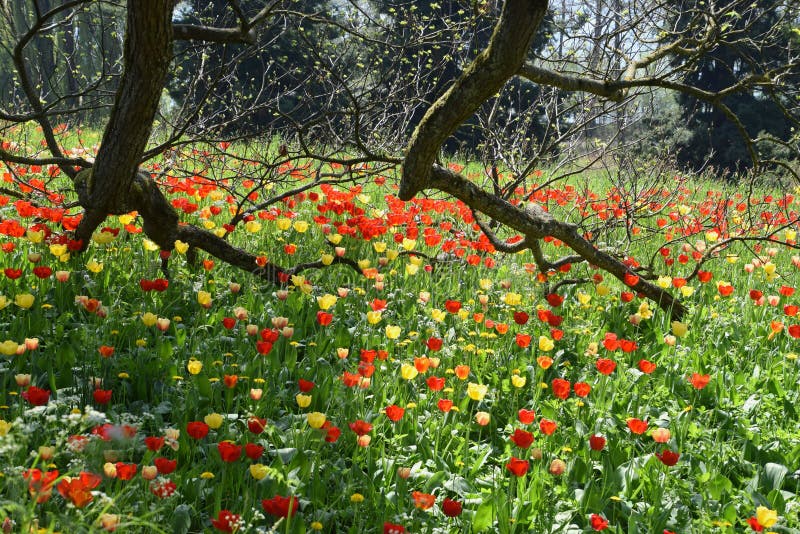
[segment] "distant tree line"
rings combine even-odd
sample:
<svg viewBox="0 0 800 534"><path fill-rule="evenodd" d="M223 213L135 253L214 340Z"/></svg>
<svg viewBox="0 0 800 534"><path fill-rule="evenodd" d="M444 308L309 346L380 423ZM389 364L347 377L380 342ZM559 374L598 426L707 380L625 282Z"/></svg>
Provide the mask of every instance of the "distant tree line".
<svg viewBox="0 0 800 534"><path fill-rule="evenodd" d="M295 0L285 3L273 22L257 27L246 45L236 38L227 43L184 40L175 43L174 75L165 89L160 125L182 135L213 132L219 135L263 133L290 137L300 129L312 140L315 128L328 132L333 124L345 130L363 129L362 135L387 135L376 130L389 123L396 141L408 136L427 108L447 88L449 81L487 45L502 2L485 0L389 1ZM695 171L709 168L728 173L747 170L754 164L749 150L759 150L763 160L794 160L798 150L791 140L797 128L785 108L798 105L757 85L720 98L725 108L687 93L669 96L655 89L614 108L599 104L593 95L571 94L517 76L475 112L444 144L445 151L479 153L487 160L509 163L535 155L540 162L565 149L565 138L580 139L585 145L630 144L628 149L648 158L663 151L666 144L680 166ZM31 31L31 43L22 52L43 105L60 108L71 123L94 124L110 110L120 73L126 9L117 2L102 1L78 4L47 31ZM780 63L788 47L800 46L796 20L787 16L780 0L678 0L654 24L666 36L682 31L701 42L709 28L697 25L697 11L720 8L724 18L714 24L733 37L716 41L686 73L683 83L713 93L734 84L736 80ZM587 64L592 71L621 76L623 53L642 54L658 43L658 34L633 44L612 28L623 26L630 0L551 1L547 17L538 30L528 56L545 64L556 56L571 71L570 62ZM14 72L14 39L33 28L37 16L64 2L59 0L0 0L0 44L8 53L0 54L0 97L11 102L23 91ZM252 15L270 3L264 0L218 1L185 0L178 3L173 18L177 24L236 26L238 18ZM761 39L777 27L785 37L785 47ZM781 84L800 86L797 66L782 77ZM777 142L745 144L741 129L752 139ZM382 109L367 112L379 100Z"/></svg>

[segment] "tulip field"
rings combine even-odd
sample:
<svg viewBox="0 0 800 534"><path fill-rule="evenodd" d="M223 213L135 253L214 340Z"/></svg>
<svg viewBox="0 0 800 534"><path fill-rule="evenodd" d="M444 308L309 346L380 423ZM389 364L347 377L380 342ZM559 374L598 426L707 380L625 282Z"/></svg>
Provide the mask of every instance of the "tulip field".
<svg viewBox="0 0 800 534"><path fill-rule="evenodd" d="M661 185L640 193L633 207L619 189L586 176L546 185L547 171L535 173L513 200L531 199L559 217L619 223L598 245L623 254L633 279L644 275L682 300L689 312L679 321L610 275L586 263L567 264L554 272L539 272L530 253L497 253L462 203L440 195L404 203L396 198L396 174L365 174L359 185L322 185L284 198L232 225L235 182L160 175L163 189L183 220L202 227L259 256L253 268L321 261L322 267L301 271L274 285L201 252L193 263L186 243L164 252L144 236L136 213L109 217L85 253L70 239L81 212L62 208L57 169L20 166L5 176L0 203L0 532L157 532L550 533L679 533L800 532L800 252L797 239L800 192L749 191L666 176ZM282 166L292 188L313 179L317 168L298 161ZM560 242L545 238L543 253L552 260L570 253ZM233 146L213 152L221 162ZM162 259L168 259L169 277L161 271Z"/></svg>

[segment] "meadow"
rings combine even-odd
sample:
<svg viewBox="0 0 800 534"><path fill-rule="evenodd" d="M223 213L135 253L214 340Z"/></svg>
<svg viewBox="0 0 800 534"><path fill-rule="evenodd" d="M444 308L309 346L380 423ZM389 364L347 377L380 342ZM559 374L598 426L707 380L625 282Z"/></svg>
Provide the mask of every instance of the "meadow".
<svg viewBox="0 0 800 534"><path fill-rule="evenodd" d="M42 204L55 173L49 168L16 167L23 185L6 172L4 187L12 192L46 191L31 201L0 195L1 260L0 297L0 528L4 532L549 532L800 532L800 361L800 253L797 249L798 198L791 193L747 192L667 176L635 206L636 219L620 227L641 236L627 252L631 266L655 257L655 282L681 297L690 312L679 322L617 280L583 262L549 273L537 272L530 253L497 254L463 204L446 198L396 199L395 175L371 177L361 185L316 187L284 199L230 227L234 198L221 184L189 177L165 178L164 190L182 217L259 254L259 262L286 266L320 260L329 267L304 271L277 287L205 255L190 263L182 242L169 254L170 279L160 271L162 252L144 236L135 213L109 218L86 252L77 255L67 232L76 226L76 214ZM533 198L552 212L598 220L624 220L631 211L620 191L602 182L577 179L538 188L546 172L519 191L518 199L536 189ZM299 183L312 179L315 168L298 164L281 169ZM336 255L357 261L360 272L333 262ZM544 250L552 258L565 251L550 239ZM215 157L224 165L226 145ZM743 239L768 234L766 242Z"/></svg>

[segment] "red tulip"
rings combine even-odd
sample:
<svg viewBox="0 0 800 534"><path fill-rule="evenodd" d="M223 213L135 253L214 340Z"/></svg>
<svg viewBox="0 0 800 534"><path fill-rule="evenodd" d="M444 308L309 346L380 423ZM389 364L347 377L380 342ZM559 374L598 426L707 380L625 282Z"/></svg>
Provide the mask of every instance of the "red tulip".
<svg viewBox="0 0 800 534"><path fill-rule="evenodd" d="M514 475L518 477L524 476L527 472L529 468L529 462L512 456L506 466L509 471Z"/></svg>

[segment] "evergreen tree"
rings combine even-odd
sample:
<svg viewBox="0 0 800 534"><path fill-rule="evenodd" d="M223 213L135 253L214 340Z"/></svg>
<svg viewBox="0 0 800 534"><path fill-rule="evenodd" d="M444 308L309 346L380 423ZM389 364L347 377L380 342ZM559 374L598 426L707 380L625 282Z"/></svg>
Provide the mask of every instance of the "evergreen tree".
<svg viewBox="0 0 800 534"><path fill-rule="evenodd" d="M716 45L703 57L685 79L684 83L706 91L717 92L735 84L745 76L763 73L785 58L786 48L778 43L765 43L758 37L770 31L778 24L784 23L777 0L684 0L682 4L686 13L695 5L710 2L722 14L719 18L720 30L736 36ZM695 171L708 164L718 169L733 173L748 169L753 163L738 126L727 117L723 109L709 102L681 93L678 99L686 126L692 134L678 152L678 162ZM738 118L751 139L765 133L786 141L790 137L791 124L774 99L768 94L752 88L748 91L732 93L721 100ZM689 22L678 20L678 27L686 26ZM788 43L790 27L786 27L786 39ZM697 36L706 29L697 27ZM793 77L796 83L798 76L796 72ZM748 12L747 18L739 15Z"/></svg>

